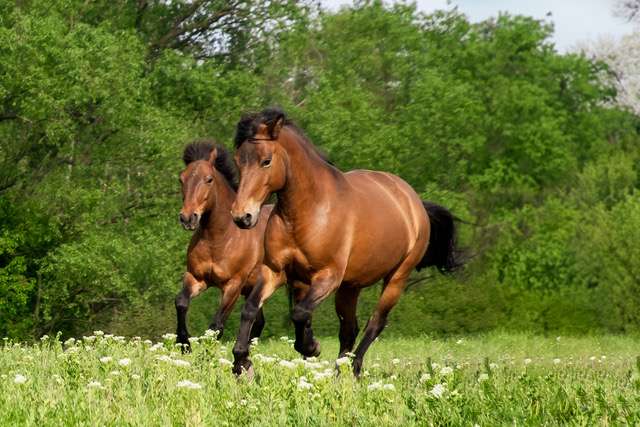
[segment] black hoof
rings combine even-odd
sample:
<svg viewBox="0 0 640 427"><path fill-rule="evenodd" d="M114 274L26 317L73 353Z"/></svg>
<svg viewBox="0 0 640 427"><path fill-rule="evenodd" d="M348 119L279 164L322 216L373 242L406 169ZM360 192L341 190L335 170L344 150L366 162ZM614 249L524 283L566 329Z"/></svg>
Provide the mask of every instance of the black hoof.
<svg viewBox="0 0 640 427"><path fill-rule="evenodd" d="M239 362L234 363L232 371L238 377L244 374L246 374L249 379L252 379L254 375L254 371L252 363L248 358L244 360Z"/></svg>
<svg viewBox="0 0 640 427"><path fill-rule="evenodd" d="M314 339L311 345L307 346L299 346L294 344L295 351L296 349L299 353L306 358L309 357L316 357L320 355L321 351L320 343Z"/></svg>

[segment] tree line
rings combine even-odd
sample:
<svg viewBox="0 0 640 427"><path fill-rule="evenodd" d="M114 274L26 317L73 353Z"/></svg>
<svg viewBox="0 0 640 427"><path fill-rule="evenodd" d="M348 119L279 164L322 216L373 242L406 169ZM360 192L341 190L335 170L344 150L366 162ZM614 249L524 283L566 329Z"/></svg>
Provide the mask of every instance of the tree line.
<svg viewBox="0 0 640 427"><path fill-rule="evenodd" d="M467 268L452 279L432 272L419 274L391 317L389 333L414 335L467 333L499 328L549 333L633 332L640 328L640 275L639 116L617 101L620 90L611 65L578 52L558 53L551 40L553 26L533 18L503 14L476 24L455 9L425 15L411 5L361 1L331 13L311 1L196 0L189 2L122 0L108 2L0 0L0 335L27 338L61 330L67 336L103 328L124 334L154 336L174 329L173 297L179 288L189 236L177 223L182 147L196 138L211 137L230 147L235 125L243 112L279 104L340 169L381 169L401 175L425 198L451 208L462 219L460 238L470 259ZM281 294L266 308L267 334L288 334L286 295ZM196 303L191 315L192 329L204 328L217 303L215 290ZM313 320L319 333L336 333L335 313L328 302ZM359 309L369 314L377 291L367 292Z"/></svg>

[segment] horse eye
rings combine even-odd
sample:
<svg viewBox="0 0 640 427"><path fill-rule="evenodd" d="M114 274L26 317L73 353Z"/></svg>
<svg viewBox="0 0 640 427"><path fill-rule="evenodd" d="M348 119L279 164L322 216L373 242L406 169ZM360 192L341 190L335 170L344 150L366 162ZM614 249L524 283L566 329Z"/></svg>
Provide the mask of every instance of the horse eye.
<svg viewBox="0 0 640 427"><path fill-rule="evenodd" d="M269 159L262 160L262 162L260 164L261 167L266 168L270 166L271 164L271 158L267 158Z"/></svg>
<svg viewBox="0 0 640 427"><path fill-rule="evenodd" d="M205 181L208 185L209 184L213 182L213 178L212 176L207 176L209 177L206 177Z"/></svg>

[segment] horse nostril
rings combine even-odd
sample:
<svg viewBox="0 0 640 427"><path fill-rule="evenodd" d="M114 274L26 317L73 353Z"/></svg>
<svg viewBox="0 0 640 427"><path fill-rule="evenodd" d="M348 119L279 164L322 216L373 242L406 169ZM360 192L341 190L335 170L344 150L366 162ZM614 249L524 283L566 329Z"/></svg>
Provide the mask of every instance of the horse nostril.
<svg viewBox="0 0 640 427"><path fill-rule="evenodd" d="M247 213L243 216L242 220L245 226L247 226L251 225L252 220L252 216L250 213Z"/></svg>
<svg viewBox="0 0 640 427"><path fill-rule="evenodd" d="M180 213L179 215L179 219L180 223L184 225L186 223L186 219L183 213Z"/></svg>

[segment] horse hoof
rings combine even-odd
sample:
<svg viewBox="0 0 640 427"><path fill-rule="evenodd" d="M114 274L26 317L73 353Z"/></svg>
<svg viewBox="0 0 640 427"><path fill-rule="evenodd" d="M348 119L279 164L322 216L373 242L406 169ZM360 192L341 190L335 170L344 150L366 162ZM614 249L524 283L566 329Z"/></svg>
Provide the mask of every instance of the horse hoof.
<svg viewBox="0 0 640 427"><path fill-rule="evenodd" d="M242 362L234 364L232 371L238 378L245 376L249 381L253 380L255 374L253 366L250 360L247 360Z"/></svg>
<svg viewBox="0 0 640 427"><path fill-rule="evenodd" d="M314 340L314 346L311 352L309 357L316 357L320 355L321 354L321 350L320 343L316 340Z"/></svg>

